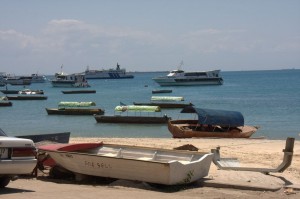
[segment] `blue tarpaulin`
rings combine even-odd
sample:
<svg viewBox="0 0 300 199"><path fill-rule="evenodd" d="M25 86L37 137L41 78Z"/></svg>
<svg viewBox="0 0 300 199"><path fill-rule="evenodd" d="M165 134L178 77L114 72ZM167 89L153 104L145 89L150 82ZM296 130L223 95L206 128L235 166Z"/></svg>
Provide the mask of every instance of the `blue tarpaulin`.
<svg viewBox="0 0 300 199"><path fill-rule="evenodd" d="M198 116L198 123L201 124L212 125L227 126L231 127L240 126L244 126L244 118L242 114L240 112L234 111L221 110L207 109L196 108L192 106L187 106L180 112L183 113L196 113Z"/></svg>

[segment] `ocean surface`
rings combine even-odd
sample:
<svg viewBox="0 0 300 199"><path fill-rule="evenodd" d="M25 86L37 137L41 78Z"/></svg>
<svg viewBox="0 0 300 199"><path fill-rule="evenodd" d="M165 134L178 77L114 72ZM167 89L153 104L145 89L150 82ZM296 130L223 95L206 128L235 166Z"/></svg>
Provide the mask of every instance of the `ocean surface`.
<svg viewBox="0 0 300 199"><path fill-rule="evenodd" d="M234 72L224 71L220 72L224 80L224 84L219 86L197 86L175 87L161 87L150 78L158 76L168 74L160 72L134 73L135 79L101 80L88 80L91 87L86 89L96 90L96 94L63 94L61 90L75 90L68 88L56 88L52 87L50 82L44 83L34 83L25 88L44 90L47 100L17 101L13 101L13 107L0 107L0 126L5 132L11 136L65 132L71 132L71 137L134 137L171 138L172 136L168 130L166 124L153 125L137 124L105 124L97 123L93 116L71 116L47 115L45 108L56 108L60 101L92 101L96 103L98 107L105 109L105 114L110 115L114 114L114 108L122 102L129 105L135 102L149 102L152 95L151 91L155 89L172 89L173 93L158 94L164 96L181 96L185 98L185 102L192 102L196 107L205 108L240 111L244 117L246 125L255 125L261 128L251 137L259 137L263 136L269 139L285 139L288 137L295 137L298 141L300 137L300 70L296 69L289 70L251 71L240 71ZM193 115L180 113L180 109L162 109L162 113L157 113L155 115L166 114L174 119L186 117L194 117ZM8 89L15 90L22 90L23 86L10 86L9 84ZM0 87L0 89L5 89L5 87Z"/></svg>

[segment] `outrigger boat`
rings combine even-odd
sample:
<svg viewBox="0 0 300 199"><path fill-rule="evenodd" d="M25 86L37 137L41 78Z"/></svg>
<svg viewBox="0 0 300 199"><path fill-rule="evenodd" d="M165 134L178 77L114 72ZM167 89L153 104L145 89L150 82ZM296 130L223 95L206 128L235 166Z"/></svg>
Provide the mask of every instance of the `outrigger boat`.
<svg viewBox="0 0 300 199"><path fill-rule="evenodd" d="M99 108L86 108L92 106L96 106L96 103L94 102L61 102L58 104L58 108L46 108L47 113L50 115L56 114L59 115L92 115L96 114L100 115L104 114L104 110Z"/></svg>
<svg viewBox="0 0 300 199"><path fill-rule="evenodd" d="M43 145L38 147L39 153L46 153L54 161L56 165L64 168L72 172L76 175L86 175L131 180L168 185L186 184L194 182L208 175L213 156L213 153L205 153L177 150L168 150L164 149L110 144L105 144L101 143L88 143L66 144L61 144Z"/></svg>
<svg viewBox="0 0 300 199"><path fill-rule="evenodd" d="M166 115L156 116L150 116L149 113L152 113L161 112L161 111L160 107L156 106L144 106L129 105L125 106L119 106L115 107L115 112L120 113L111 116L105 115L94 115L95 120L100 123L126 123L147 124L154 124L167 123L167 121L172 118L170 118ZM130 111L135 113L135 115L128 115ZM126 112L127 115L120 115L125 112ZM145 113L149 115L142 114Z"/></svg>
<svg viewBox="0 0 300 199"><path fill-rule="evenodd" d="M201 109L190 106L184 108L180 113L194 113L198 115L198 119L188 120L168 120L168 130L170 131L174 138L182 138L205 137L211 137L234 138L248 138L257 131L258 127L254 126L244 126L244 119L243 115L239 112L235 111L215 110L211 109Z"/></svg>

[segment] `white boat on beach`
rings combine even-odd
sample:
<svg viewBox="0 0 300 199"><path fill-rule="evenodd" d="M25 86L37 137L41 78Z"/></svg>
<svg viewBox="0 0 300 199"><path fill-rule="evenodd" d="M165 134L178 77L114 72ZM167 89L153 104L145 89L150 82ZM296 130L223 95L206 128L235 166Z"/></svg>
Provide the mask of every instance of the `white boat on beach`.
<svg viewBox="0 0 300 199"><path fill-rule="evenodd" d="M201 71L195 72L186 72L182 70L173 70L168 74L169 75L152 78L153 80L161 86L183 86L204 85L222 85L223 83L223 78L219 75L220 71L220 70Z"/></svg>
<svg viewBox="0 0 300 199"><path fill-rule="evenodd" d="M208 175L213 156L213 153L204 153L188 151L162 149L120 145L97 143L79 143L75 144L59 144L43 145L39 147L39 152L43 153L45 152L54 160L56 164L76 174L96 176L139 181L160 184L171 185L186 184L194 182Z"/></svg>
<svg viewBox="0 0 300 199"><path fill-rule="evenodd" d="M106 69L100 70L90 70L88 66L84 73L87 79L121 79L134 78L134 76L130 74L127 74L125 69L121 69L119 64L117 62L117 66L116 69L112 69L104 70Z"/></svg>

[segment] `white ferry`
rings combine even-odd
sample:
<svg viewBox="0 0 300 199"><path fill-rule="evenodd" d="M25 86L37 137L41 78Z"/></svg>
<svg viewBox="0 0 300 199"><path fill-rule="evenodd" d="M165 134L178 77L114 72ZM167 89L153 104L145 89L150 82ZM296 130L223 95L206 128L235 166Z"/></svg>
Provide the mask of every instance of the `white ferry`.
<svg viewBox="0 0 300 199"><path fill-rule="evenodd" d="M130 78L134 78L134 76L129 74L127 74L125 69L121 69L119 64L117 62L117 66L116 69L112 69L104 70L106 69L100 70L90 70L88 66L84 73L86 78L89 79L117 79Z"/></svg>
<svg viewBox="0 0 300 199"><path fill-rule="evenodd" d="M201 71L197 72L185 72L182 70L172 70L168 75L159 77L152 78L153 80L161 86L182 86L203 85L222 85L223 83L223 78L219 75L220 71L220 70Z"/></svg>
<svg viewBox="0 0 300 199"><path fill-rule="evenodd" d="M81 74L77 73L68 75L61 72L62 73L57 73L55 74L55 78L51 80L51 83L53 87L90 87L90 86L87 81L84 74Z"/></svg>

